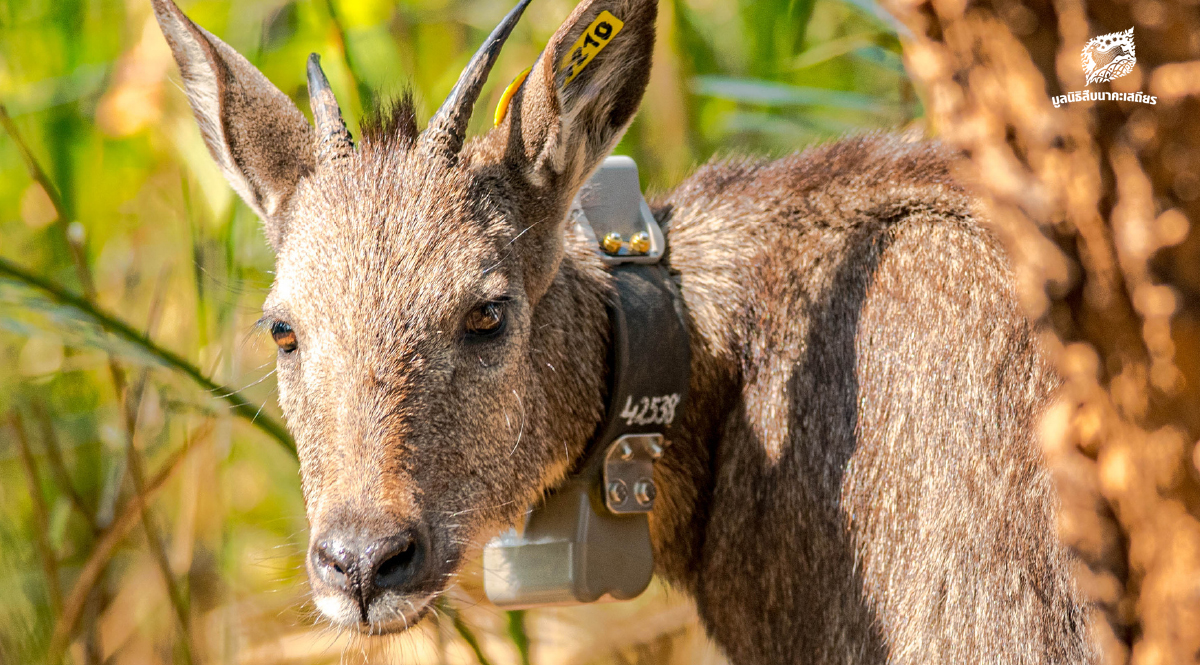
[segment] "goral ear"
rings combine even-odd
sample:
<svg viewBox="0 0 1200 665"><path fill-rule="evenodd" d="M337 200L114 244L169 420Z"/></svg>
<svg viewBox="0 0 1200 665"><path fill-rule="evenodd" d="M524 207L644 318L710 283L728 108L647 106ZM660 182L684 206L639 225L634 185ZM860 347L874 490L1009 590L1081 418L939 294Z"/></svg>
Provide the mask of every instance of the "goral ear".
<svg viewBox="0 0 1200 665"><path fill-rule="evenodd" d="M523 230L522 249L527 291L537 300L554 277L563 253L563 232L566 207L582 185L622 137L638 109L649 80L658 6L655 0L584 0L560 27L511 101L509 111L497 130L507 136L506 160L512 169L536 191L537 212L525 217L532 226Z"/></svg>
<svg viewBox="0 0 1200 665"><path fill-rule="evenodd" d="M278 249L284 232L282 214L300 179L314 169L314 133L307 121L291 100L274 86L248 61L226 44L194 23L170 0L152 0L156 18L180 68L186 93L208 148L234 190L264 221L269 241Z"/></svg>
<svg viewBox="0 0 1200 665"><path fill-rule="evenodd" d="M655 35L657 0L584 0L558 29L512 102L512 112L501 128L509 133L508 155L534 182L553 182L571 197L622 137L639 107L649 79Z"/></svg>

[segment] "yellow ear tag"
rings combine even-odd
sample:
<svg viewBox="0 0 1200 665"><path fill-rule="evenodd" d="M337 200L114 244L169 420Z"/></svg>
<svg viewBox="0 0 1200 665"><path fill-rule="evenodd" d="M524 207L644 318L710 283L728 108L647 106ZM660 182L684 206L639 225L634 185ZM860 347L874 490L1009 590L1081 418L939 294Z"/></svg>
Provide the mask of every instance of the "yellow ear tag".
<svg viewBox="0 0 1200 665"><path fill-rule="evenodd" d="M606 10L600 13L579 38L565 56L560 64L560 69L565 70L566 74L563 86L570 84L583 68L587 66L609 43L620 31L625 23Z"/></svg>
<svg viewBox="0 0 1200 665"><path fill-rule="evenodd" d="M494 118L494 125L497 126L502 122L507 113L512 98L531 72L531 66L517 75L504 91L495 111Z"/></svg>

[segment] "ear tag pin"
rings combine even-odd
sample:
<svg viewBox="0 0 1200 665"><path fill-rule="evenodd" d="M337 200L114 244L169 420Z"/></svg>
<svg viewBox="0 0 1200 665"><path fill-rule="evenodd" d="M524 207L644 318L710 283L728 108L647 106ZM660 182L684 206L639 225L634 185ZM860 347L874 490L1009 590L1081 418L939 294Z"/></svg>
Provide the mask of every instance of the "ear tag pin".
<svg viewBox="0 0 1200 665"><path fill-rule="evenodd" d="M494 126L498 126L503 120L507 113L512 98L531 72L532 67L528 67L517 75L505 90L502 95L498 103L494 116Z"/></svg>

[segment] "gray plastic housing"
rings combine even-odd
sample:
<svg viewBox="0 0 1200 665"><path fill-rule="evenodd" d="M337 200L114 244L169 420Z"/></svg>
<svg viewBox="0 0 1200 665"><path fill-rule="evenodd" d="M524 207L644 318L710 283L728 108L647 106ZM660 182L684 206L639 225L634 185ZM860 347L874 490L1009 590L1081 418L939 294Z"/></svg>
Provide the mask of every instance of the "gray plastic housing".
<svg viewBox="0 0 1200 665"><path fill-rule="evenodd" d="M523 533L510 531L491 541L484 550L483 563L485 592L491 602L506 609L516 609L636 598L648 585L653 575L654 564L647 514L615 515L606 509L596 494L599 484L594 480L575 477L527 515Z"/></svg>

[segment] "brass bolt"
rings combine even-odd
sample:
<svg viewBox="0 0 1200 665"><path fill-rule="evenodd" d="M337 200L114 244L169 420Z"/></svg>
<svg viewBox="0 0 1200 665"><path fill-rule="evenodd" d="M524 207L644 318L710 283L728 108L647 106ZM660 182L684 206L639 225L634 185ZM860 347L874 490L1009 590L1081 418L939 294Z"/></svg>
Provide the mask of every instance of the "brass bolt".
<svg viewBox="0 0 1200 665"><path fill-rule="evenodd" d="M651 248L651 241L648 233L644 232L640 232L635 234L631 237L629 242L631 250L635 253L640 254L645 254L649 252Z"/></svg>
<svg viewBox="0 0 1200 665"><path fill-rule="evenodd" d="M632 458L633 454L632 448L627 441L619 444L617 452L618 458L626 461Z"/></svg>
<svg viewBox="0 0 1200 665"><path fill-rule="evenodd" d="M664 452L663 446L656 442L651 442L648 447L649 453L653 460L657 460L661 458Z"/></svg>
<svg viewBox="0 0 1200 665"><path fill-rule="evenodd" d="M611 232L605 235L601 243L602 247L607 254L614 255L618 254L622 246L622 238L620 234L615 232Z"/></svg>

